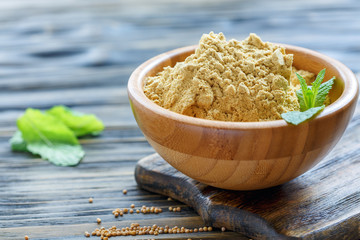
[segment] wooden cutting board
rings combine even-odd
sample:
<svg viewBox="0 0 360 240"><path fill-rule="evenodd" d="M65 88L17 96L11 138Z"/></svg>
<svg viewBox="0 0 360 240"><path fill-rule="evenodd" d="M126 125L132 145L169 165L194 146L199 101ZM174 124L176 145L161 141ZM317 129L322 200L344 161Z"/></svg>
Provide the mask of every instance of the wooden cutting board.
<svg viewBox="0 0 360 240"><path fill-rule="evenodd" d="M178 200L192 207L203 219L206 224L215 227L225 227L229 230L237 231L253 239L314 239L318 240L327 239L360 239L360 233L360 148L353 145L358 141L352 141L352 151L345 147L339 149L336 154L332 153L315 168L301 176L283 185L263 190L249 191L234 191L218 189L198 182L186 176L175 169L166 162L156 153L140 160L135 168L135 177L138 184L143 189L165 195Z"/></svg>

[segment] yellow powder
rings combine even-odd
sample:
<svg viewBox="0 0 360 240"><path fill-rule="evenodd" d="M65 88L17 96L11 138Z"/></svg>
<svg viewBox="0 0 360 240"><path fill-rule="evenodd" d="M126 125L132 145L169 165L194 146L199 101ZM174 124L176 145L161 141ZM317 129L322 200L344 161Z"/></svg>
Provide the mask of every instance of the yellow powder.
<svg viewBox="0 0 360 240"><path fill-rule="evenodd" d="M233 40L227 41L222 33L216 34L210 31L210 34L204 34L195 53L186 58L185 62L179 62L173 67L165 67L163 71L154 76L147 79L144 91L147 97L162 107L181 114L206 119L228 121L264 121L281 119L281 114L288 111L300 110L295 92L298 87L298 81L292 72L297 70L292 67L293 54L286 54L284 48L268 42L262 42L258 35L252 34L246 39L242 41ZM302 70L298 71L308 81L315 77L311 73Z"/></svg>

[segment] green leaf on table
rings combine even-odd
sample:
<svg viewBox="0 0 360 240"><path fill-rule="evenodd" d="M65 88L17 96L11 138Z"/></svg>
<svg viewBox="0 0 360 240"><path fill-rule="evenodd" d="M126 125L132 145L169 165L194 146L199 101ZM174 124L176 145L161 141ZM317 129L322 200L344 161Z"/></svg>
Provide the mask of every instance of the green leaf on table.
<svg viewBox="0 0 360 240"><path fill-rule="evenodd" d="M103 124L95 115L91 114L85 114L74 111L64 106L54 106L49 110L45 112L49 114L60 120L69 128L73 131L76 136L83 136L89 134L94 135L98 135L104 128Z"/></svg>
<svg viewBox="0 0 360 240"><path fill-rule="evenodd" d="M72 145L64 143L54 142L50 145L39 142L35 142L33 143L28 143L27 149L34 154L38 154L44 159L46 159L56 165L61 166L73 166L77 165L84 156L84 152L81 145Z"/></svg>
<svg viewBox="0 0 360 240"><path fill-rule="evenodd" d="M303 112L296 111L292 111L281 114L282 117L285 121L294 125L297 125L307 120L312 118L317 114L322 111L325 107L325 105L318 107L314 107L307 110Z"/></svg>
<svg viewBox="0 0 360 240"><path fill-rule="evenodd" d="M28 108L23 116L18 119L17 124L18 127L21 132L23 140L25 141L27 150L42 157L57 165L64 166L72 166L78 164L84 155L84 152L79 144L77 139L74 133L61 121L49 114L43 113L39 110Z"/></svg>
<svg viewBox="0 0 360 240"><path fill-rule="evenodd" d="M9 142L10 142L12 150L16 151L20 151L25 152L27 151L26 143L22 137L22 135L20 131L16 131L13 136L10 140Z"/></svg>

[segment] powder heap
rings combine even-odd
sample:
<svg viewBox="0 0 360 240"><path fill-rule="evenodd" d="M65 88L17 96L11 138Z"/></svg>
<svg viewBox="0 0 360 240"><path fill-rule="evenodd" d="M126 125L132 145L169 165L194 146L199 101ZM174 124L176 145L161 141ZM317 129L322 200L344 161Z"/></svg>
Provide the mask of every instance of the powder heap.
<svg viewBox="0 0 360 240"><path fill-rule="evenodd" d="M216 34L210 31L210 34L203 34L195 53L186 58L185 62L179 62L173 67L166 67L155 76L147 79L144 91L147 97L162 107L181 114L205 119L227 121L264 121L280 119L282 113L290 111L299 110L299 106L295 92L297 87L295 84L292 64L293 60L293 54L286 54L284 48L268 42L263 42L257 35L253 34L243 41L232 40L228 41L222 33ZM313 78L312 73L301 71L306 79Z"/></svg>

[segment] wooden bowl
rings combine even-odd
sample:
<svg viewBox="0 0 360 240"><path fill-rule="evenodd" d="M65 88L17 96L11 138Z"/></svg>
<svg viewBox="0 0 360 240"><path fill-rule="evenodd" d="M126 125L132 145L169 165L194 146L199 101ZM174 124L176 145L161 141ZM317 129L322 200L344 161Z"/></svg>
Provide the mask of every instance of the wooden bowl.
<svg viewBox="0 0 360 240"><path fill-rule="evenodd" d="M196 46L180 48L157 56L140 65L132 74L128 83L128 93L131 105L136 121L148 141L157 152L161 156L176 169L188 176L202 183L221 188L235 190L252 190L272 187L286 182L304 173L318 163L335 145L343 134L353 114L358 96L358 82L351 70L338 61L317 52L299 47L284 45L288 53L294 54L294 66L317 74L321 69L326 68L326 81L334 75L337 79L330 93L330 97L333 103L328 106L314 119L296 126L288 124L283 120L260 122L227 122L201 119L182 115L160 107L146 97L143 91L144 82L148 76L153 76L167 66L174 66L176 62L181 61L194 52Z"/></svg>

